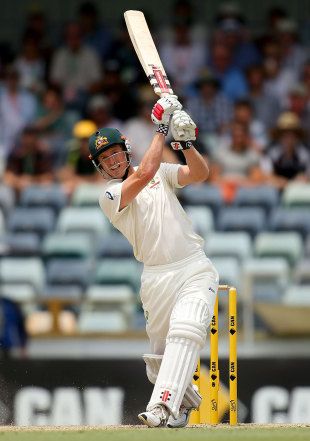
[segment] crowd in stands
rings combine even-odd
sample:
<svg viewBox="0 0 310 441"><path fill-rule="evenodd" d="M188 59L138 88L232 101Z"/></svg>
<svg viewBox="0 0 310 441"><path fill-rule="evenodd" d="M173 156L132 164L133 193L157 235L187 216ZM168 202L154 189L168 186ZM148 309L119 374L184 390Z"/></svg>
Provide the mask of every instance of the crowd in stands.
<svg viewBox="0 0 310 441"><path fill-rule="evenodd" d="M189 0L177 0L174 5L169 26L152 30L165 68L175 91L199 128L197 147L211 165L209 183L219 191L203 200L204 215L216 223L223 221L218 216L218 205L237 204L241 189L267 185L275 192L263 193L272 199L272 207L276 207L291 182L310 183L310 51L298 32L298 24L284 9L276 7L269 10L264 30L251 29L246 18L235 3L220 4L211 27L197 20L197 13ZM95 170L88 157L88 137L100 127L116 127L128 137L132 146L134 165L138 164L151 140L155 130L150 118L150 113L156 99L133 50L124 22L116 29L112 29L103 21L95 4L89 1L80 3L75 20L63 24L63 32L51 32L49 18L43 10L35 10L29 13L20 39L20 48L14 48L7 44L0 44L0 184L13 190L16 206L27 206L25 200L26 190L34 185L46 188L55 183L61 187L60 206L55 209L57 215L67 205L79 205L74 202L82 183L100 185L102 178ZM248 242L257 234L271 226L268 208L253 219L264 218L253 233L250 227ZM43 216L40 222L31 221L41 232L41 240L46 233L52 234L56 222L52 211L50 226L44 227ZM163 160L169 162L182 162L184 157L175 153L167 143ZM8 217L8 240L20 231L3 210L0 220ZM299 212L299 218L292 221L309 232L303 222L306 218ZM211 201L214 205L213 214L206 211ZM89 256L93 259L97 252L90 246ZM236 260L235 267L229 262L229 270L240 267ZM200 195L193 192L187 203ZM16 215L16 223L24 216L22 212ZM300 249L297 258L302 256L302 244L298 242ZM226 230L218 225L213 230ZM104 253L98 257L114 257Z"/></svg>
<svg viewBox="0 0 310 441"><path fill-rule="evenodd" d="M298 23L283 9L274 7L269 10L264 30L253 32L239 7L233 3L222 3L211 27L198 21L190 1L177 0L172 11L170 26L159 30L153 29L164 65L175 90L199 128L198 146L211 164L211 181L219 185L228 202L232 200L237 187L266 183L283 189L289 180L309 180L310 151L310 53L298 34ZM124 23L115 31L102 21L96 5L91 2L84 2L78 7L75 20L63 24L63 32L51 33L47 15L42 9L29 12L17 50L2 43L0 57L0 179L18 192L33 183L45 184L55 181L61 183L69 194L81 179L98 179L87 163L86 139L95 127L110 126L119 128L132 142L134 163L139 162L152 137L154 130L149 115L156 98L148 86L129 39ZM164 160L173 162L181 160L167 147Z"/></svg>

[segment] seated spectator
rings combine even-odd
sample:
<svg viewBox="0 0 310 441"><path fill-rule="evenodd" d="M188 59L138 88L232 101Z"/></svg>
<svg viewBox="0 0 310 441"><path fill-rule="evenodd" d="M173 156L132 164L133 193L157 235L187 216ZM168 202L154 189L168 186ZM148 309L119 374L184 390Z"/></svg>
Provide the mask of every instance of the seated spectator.
<svg viewBox="0 0 310 441"><path fill-rule="evenodd" d="M242 71L232 65L232 54L229 49L224 43L214 40L212 43L210 53L210 60L208 64L211 70L221 85L222 91L227 97L233 101L245 97L248 91L247 84Z"/></svg>
<svg viewBox="0 0 310 441"><path fill-rule="evenodd" d="M5 78L3 87L0 88L0 150L4 158L7 158L16 142L18 137L25 126L31 124L34 118L37 110L37 105L36 98L29 92L19 86L19 75L15 67L11 66L8 66L5 72Z"/></svg>
<svg viewBox="0 0 310 441"><path fill-rule="evenodd" d="M39 40L37 34L33 31L26 31L22 43L22 49L20 54L19 54L14 62L15 67L19 75L20 86L33 92L38 93L42 91L44 86L46 63L40 51Z"/></svg>
<svg viewBox="0 0 310 441"><path fill-rule="evenodd" d="M264 89L267 94L276 98L279 102L282 109L285 107L289 88L297 79L297 72L293 69L289 67L285 67L282 65L283 59L280 46L278 42L274 40L268 40L263 47L264 56L264 60L263 60L265 79Z"/></svg>
<svg viewBox="0 0 310 441"><path fill-rule="evenodd" d="M73 132L73 137L67 144L68 155L67 158L66 165L58 171L58 178L67 194L71 195L78 184L85 182L93 182L100 181L101 177L89 159L89 154L88 141L90 136L97 130L97 126L93 121L87 120L81 120L74 125Z"/></svg>
<svg viewBox="0 0 310 441"><path fill-rule="evenodd" d="M261 121L267 129L273 128L280 113L280 106L278 100L274 96L267 93L264 88L264 83L265 79L264 74L264 69L262 65L251 65L247 70L247 79L249 90L248 99L254 111L254 117Z"/></svg>
<svg viewBox="0 0 310 441"><path fill-rule="evenodd" d="M111 50L112 42L112 38L111 34L107 28L99 23L99 13L96 6L93 2L87 1L82 3L79 7L78 15L79 15L78 19L81 29L83 43L95 50L97 54L102 61L106 60Z"/></svg>
<svg viewBox="0 0 310 441"><path fill-rule="evenodd" d="M235 193L238 187L256 185L258 185L264 182L264 176L260 167L260 155L251 148L251 141L248 127L245 123L233 122L231 132L231 140L228 148L219 148L213 152L211 160L210 177L210 181L221 186L223 192L223 196L226 202L230 202L234 199Z"/></svg>
<svg viewBox="0 0 310 441"><path fill-rule="evenodd" d="M219 81L208 71L203 71L197 82L198 95L189 99L187 102L187 108L189 113L199 128L199 136L207 146L212 141L211 138L216 140L218 134L222 133L228 126L231 120L233 113L233 109L231 101L222 93Z"/></svg>
<svg viewBox="0 0 310 441"><path fill-rule="evenodd" d="M42 139L48 144L53 155L53 161L55 166L57 167L63 164L65 152L65 142L69 140L71 137L73 125L78 121L80 116L78 112L71 110L66 110L64 104L62 97L61 89L56 86L51 86L47 88L42 97L42 101L39 105L37 114L32 126L36 128L40 131Z"/></svg>
<svg viewBox="0 0 310 441"><path fill-rule="evenodd" d="M279 117L274 135L274 144L267 152L263 161L263 165L264 171L270 175L270 182L279 188L283 188L288 182L294 180L309 181L310 163L310 155L303 143L303 133L300 121L297 115L291 112L284 112Z"/></svg>
<svg viewBox="0 0 310 441"><path fill-rule="evenodd" d="M293 112L299 117L302 129L303 129L305 136L306 147L310 150L310 107L306 104L308 104L307 97L307 91L305 85L302 83L297 83L291 87L289 91L288 100L287 110Z"/></svg>
<svg viewBox="0 0 310 441"><path fill-rule="evenodd" d="M259 151L264 150L268 143L268 139L265 127L263 123L259 120L254 117L254 112L249 100L244 99L236 102L234 108L234 120L248 126L251 139L253 140L252 147Z"/></svg>
<svg viewBox="0 0 310 441"><path fill-rule="evenodd" d="M132 148L132 160L134 165L138 165L141 161L143 156L151 142L154 136L154 125L151 120L150 116L152 108L154 105L154 93L151 87L147 86L139 88L139 111L138 115L128 120L124 127L124 133L130 141ZM171 162L169 163L177 162L177 158L172 149L168 146L164 148L163 157L163 162Z"/></svg>
<svg viewBox="0 0 310 441"><path fill-rule="evenodd" d="M7 167L4 176L4 183L10 186L19 192L30 185L39 184L49 184L53 182L53 172L52 157L47 145L42 142L36 129L31 127L26 127L22 133L19 142L17 142L16 146L8 158Z"/></svg>
<svg viewBox="0 0 310 441"><path fill-rule="evenodd" d="M284 68L293 69L296 73L298 77L300 76L302 69L307 57L307 53L305 48L298 42L298 28L297 23L293 20L289 18L283 18L277 21L276 28L276 32L277 40L280 46L282 55L282 64Z"/></svg>
<svg viewBox="0 0 310 441"><path fill-rule="evenodd" d="M27 336L25 328L24 319L20 306L15 302L9 299L0 296L0 356L3 358L8 358L11 354L11 350L19 349L23 357L25 354L25 349L27 341Z"/></svg>
<svg viewBox="0 0 310 441"><path fill-rule="evenodd" d="M123 122L116 118L114 118L111 112L112 111L111 104L107 98L103 95L98 94L91 97L88 103L87 108L87 113L89 118L96 124L97 128L108 127L114 127L121 131L122 133L123 129Z"/></svg>
<svg viewBox="0 0 310 441"><path fill-rule="evenodd" d="M188 18L175 17L173 25L174 36L173 41L169 42L170 41L163 42L160 53L163 64L167 73L173 80L174 89L176 90L179 95L186 96L189 92L189 87L196 79L200 70L206 65L206 51L204 42L194 41L191 38L191 24Z"/></svg>
<svg viewBox="0 0 310 441"><path fill-rule="evenodd" d="M101 66L99 58L94 50L86 46L82 42L81 30L79 24L75 23L71 23L66 26L65 33L65 45L55 51L54 55L51 62L50 73L50 81L63 89L65 103L77 109L83 109L88 94L96 92L99 87L101 79Z"/></svg>

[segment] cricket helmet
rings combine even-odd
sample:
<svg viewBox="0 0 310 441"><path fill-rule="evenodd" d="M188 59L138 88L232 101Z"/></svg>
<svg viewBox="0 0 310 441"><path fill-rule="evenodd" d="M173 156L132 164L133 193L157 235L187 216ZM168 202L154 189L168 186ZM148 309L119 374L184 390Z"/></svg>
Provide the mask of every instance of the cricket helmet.
<svg viewBox="0 0 310 441"><path fill-rule="evenodd" d="M120 145L126 154L127 162L129 167L131 160L131 147L129 142L124 135L121 134L118 129L112 128L101 128L91 135L89 139L89 150L90 154L89 157L92 161L97 170L106 178L112 178L107 172L103 170L102 166L98 160L98 158L103 152L107 150L114 145Z"/></svg>

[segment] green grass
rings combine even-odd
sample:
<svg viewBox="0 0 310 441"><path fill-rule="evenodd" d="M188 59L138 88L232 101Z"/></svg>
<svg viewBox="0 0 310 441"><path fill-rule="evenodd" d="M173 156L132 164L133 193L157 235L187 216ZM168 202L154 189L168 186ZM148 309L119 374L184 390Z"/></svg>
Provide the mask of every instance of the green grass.
<svg viewBox="0 0 310 441"><path fill-rule="evenodd" d="M209 428L211 427L197 428L175 429L119 428L107 428L90 430L82 428L63 430L60 428L57 430L28 430L19 429L6 431L0 430L0 441L89 441L193 441L254 441L258 440L267 441L310 441L310 427L294 427L290 426L282 427L256 427L243 425L235 428L223 427Z"/></svg>

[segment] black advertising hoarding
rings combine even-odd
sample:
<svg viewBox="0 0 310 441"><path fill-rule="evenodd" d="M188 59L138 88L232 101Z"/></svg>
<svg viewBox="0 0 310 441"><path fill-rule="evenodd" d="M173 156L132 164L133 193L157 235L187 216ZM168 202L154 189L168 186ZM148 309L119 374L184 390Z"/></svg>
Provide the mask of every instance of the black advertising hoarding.
<svg viewBox="0 0 310 441"><path fill-rule="evenodd" d="M139 424L136 415L144 409L151 394L152 386L147 382L143 361L136 360L16 360L0 361L0 424L35 425L80 425ZM266 423L271 422L294 423L310 423L310 358L292 359L261 359L240 359L238 367L239 377L238 398L240 402L240 418L245 422ZM222 381L227 384L227 361L221 360L220 364Z"/></svg>

